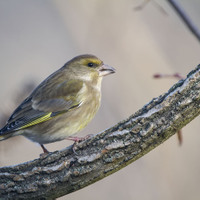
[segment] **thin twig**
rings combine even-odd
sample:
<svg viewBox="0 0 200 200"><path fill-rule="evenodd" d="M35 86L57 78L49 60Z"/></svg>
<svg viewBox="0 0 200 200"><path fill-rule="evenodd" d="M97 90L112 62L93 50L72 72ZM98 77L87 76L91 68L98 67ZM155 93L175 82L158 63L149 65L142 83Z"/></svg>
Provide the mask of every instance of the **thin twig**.
<svg viewBox="0 0 200 200"><path fill-rule="evenodd" d="M171 6L175 9L177 13L189 29L196 37L200 42L200 31L190 18L187 14L183 8L177 1L178 0L167 0Z"/></svg>

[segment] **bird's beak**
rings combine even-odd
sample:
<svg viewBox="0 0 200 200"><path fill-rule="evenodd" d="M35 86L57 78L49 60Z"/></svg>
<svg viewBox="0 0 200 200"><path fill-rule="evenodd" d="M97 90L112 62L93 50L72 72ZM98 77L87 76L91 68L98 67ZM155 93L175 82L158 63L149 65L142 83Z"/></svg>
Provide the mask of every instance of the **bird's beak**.
<svg viewBox="0 0 200 200"><path fill-rule="evenodd" d="M116 70L112 67L108 65L104 64L99 68L98 72L99 70L99 76L104 76L108 75L112 73L115 73Z"/></svg>

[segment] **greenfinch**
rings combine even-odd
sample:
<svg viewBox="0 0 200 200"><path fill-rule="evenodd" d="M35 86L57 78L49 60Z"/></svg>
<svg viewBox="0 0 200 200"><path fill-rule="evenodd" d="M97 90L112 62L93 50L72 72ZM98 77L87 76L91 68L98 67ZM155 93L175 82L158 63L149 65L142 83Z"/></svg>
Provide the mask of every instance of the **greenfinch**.
<svg viewBox="0 0 200 200"><path fill-rule="evenodd" d="M93 118L99 108L101 99L101 87L102 77L115 72L115 69L103 63L100 59L93 55L80 55L70 60L62 67L48 77L34 89L32 93L17 107L8 120L6 124L0 131L0 140L4 140L14 136L22 135L34 142L40 144L44 152L48 152L44 145L45 144L54 142L69 138L72 135L84 128Z"/></svg>

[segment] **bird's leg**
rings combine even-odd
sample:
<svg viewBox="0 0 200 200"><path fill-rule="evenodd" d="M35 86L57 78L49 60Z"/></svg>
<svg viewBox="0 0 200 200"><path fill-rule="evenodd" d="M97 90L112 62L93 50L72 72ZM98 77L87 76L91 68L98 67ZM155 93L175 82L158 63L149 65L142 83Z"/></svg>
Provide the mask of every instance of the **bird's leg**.
<svg viewBox="0 0 200 200"><path fill-rule="evenodd" d="M70 140L71 140L75 142L76 143L83 141L89 138L92 134L88 134L90 135L86 135L85 137L76 137L70 136L65 139Z"/></svg>
<svg viewBox="0 0 200 200"><path fill-rule="evenodd" d="M43 150L44 154L48 154L50 152L43 146L45 145L41 144L40 145Z"/></svg>
<svg viewBox="0 0 200 200"><path fill-rule="evenodd" d="M82 137L75 137L71 136L66 138L67 140L71 140L75 142L75 143L83 141L85 139Z"/></svg>
<svg viewBox="0 0 200 200"><path fill-rule="evenodd" d="M72 148L73 153L77 154L76 151L76 144L87 139L93 135L91 134L88 135L84 137L76 137L70 136L65 139L74 141L74 145L73 143Z"/></svg>

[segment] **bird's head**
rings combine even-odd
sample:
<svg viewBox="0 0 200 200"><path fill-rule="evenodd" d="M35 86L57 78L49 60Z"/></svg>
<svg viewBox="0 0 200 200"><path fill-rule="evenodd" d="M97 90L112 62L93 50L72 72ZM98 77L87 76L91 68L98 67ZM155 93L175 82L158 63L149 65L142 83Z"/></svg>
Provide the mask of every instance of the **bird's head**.
<svg viewBox="0 0 200 200"><path fill-rule="evenodd" d="M115 69L112 67L103 63L103 61L93 55L81 55L74 58L67 63L66 63L65 67L66 65L69 71L74 75L79 78L86 81L94 81L100 79L102 79L102 77L112 73L115 73Z"/></svg>

